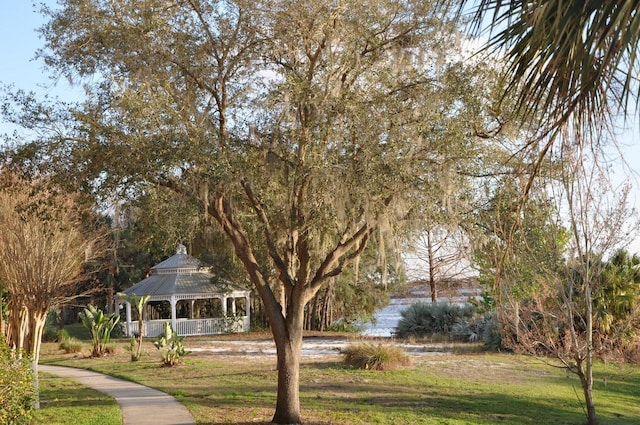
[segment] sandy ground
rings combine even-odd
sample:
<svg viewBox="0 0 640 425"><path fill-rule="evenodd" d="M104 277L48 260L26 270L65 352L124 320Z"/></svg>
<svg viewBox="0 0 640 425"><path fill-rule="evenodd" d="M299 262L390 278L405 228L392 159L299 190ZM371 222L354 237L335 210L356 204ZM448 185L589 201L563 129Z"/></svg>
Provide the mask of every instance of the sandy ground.
<svg viewBox="0 0 640 425"><path fill-rule="evenodd" d="M254 340L227 340L195 341L189 344L187 349L195 354L204 355L221 355L272 356L276 357L276 350L274 342L269 339L256 339ZM363 341L363 339L353 339L345 337L305 337L303 342L302 353L303 358L319 356L338 355L342 349L351 344ZM447 354L453 352L453 343L410 343L397 341L390 338L365 339L374 343L398 345L408 354L417 356L428 355Z"/></svg>

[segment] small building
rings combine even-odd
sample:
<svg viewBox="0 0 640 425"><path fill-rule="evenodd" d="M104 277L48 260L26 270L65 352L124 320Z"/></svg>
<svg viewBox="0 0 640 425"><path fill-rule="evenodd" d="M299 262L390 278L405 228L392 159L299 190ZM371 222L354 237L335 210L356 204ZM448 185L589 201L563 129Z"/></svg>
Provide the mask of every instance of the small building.
<svg viewBox="0 0 640 425"><path fill-rule="evenodd" d="M163 323L170 321L174 330L181 336L207 335L249 331L250 322L250 291L228 282L217 280L208 268L202 267L200 261L188 255L184 246L180 244L175 255L152 267L148 277L122 292L128 296L136 295L150 297L143 314L145 337L155 337L163 333ZM121 297L116 296L115 302L118 308L126 307L125 334L130 337L138 332L138 320L132 321L131 304Z"/></svg>

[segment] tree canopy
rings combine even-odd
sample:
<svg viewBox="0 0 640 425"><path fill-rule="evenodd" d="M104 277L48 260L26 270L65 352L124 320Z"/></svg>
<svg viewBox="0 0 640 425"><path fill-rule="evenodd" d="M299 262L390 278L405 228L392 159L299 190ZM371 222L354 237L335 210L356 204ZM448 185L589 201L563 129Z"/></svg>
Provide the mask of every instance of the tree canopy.
<svg viewBox="0 0 640 425"><path fill-rule="evenodd" d="M56 9L44 9L51 21L41 30L47 46L39 53L55 74L86 84L87 99L78 105L33 105L29 96L14 98L27 107L21 123L47 131L48 139L24 146L10 160L28 159L30 165L39 159L68 183L104 197L117 196L137 198L167 190L200 207L203 217L221 228L263 302L278 350L278 394L274 423L300 423L298 379L303 317L306 305L322 287L356 263L373 234L380 238L393 233L406 218L429 209L429 193L451 194L456 177L477 166L482 141L492 137L480 130L496 118L491 110L492 92L480 83L489 80L482 67L463 62L450 22L435 2L385 0L380 2L356 1L198 1L63 0Z"/></svg>

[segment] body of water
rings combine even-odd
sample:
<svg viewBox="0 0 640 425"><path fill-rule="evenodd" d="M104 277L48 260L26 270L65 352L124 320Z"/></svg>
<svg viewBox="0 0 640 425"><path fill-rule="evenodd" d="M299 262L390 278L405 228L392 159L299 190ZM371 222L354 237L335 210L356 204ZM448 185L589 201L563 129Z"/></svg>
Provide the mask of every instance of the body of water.
<svg viewBox="0 0 640 425"><path fill-rule="evenodd" d="M395 332L395 330L401 318L401 312L406 309L411 305L417 303L431 303L431 297L412 297L410 298L393 298L389 305L375 313L375 318L374 322L369 322L365 324L365 329L361 334L370 336L391 337ZM438 298L438 302L448 302L459 305L465 305L470 296L478 297L478 293L474 291L466 296L447 298Z"/></svg>

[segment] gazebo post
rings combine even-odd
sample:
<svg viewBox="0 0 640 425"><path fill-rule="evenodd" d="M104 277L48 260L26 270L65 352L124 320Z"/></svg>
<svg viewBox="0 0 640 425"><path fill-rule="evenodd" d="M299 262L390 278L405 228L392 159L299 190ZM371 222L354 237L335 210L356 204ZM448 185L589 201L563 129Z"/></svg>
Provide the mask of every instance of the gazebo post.
<svg viewBox="0 0 640 425"><path fill-rule="evenodd" d="M250 318L250 295L246 295L245 298L245 315L247 319L247 322L245 323L249 324L251 323ZM242 326L244 331L248 331L250 329L247 327Z"/></svg>
<svg viewBox="0 0 640 425"><path fill-rule="evenodd" d="M177 332L177 328L176 309L176 302L177 304L176 298L173 294L170 298L171 312L171 324L174 331Z"/></svg>
<svg viewBox="0 0 640 425"><path fill-rule="evenodd" d="M128 337L132 335L131 330L131 305L129 302L125 302L126 322L126 334Z"/></svg>

